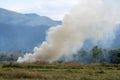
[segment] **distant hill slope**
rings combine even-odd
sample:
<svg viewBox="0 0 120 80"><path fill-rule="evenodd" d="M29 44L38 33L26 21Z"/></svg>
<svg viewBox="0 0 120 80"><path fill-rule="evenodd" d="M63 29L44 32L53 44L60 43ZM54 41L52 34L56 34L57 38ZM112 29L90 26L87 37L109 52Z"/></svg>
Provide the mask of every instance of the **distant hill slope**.
<svg viewBox="0 0 120 80"><path fill-rule="evenodd" d="M17 52L32 51L34 47L39 45L45 40L46 32L51 26L61 25L63 23L60 21L55 21L49 18L44 16L40 16L36 14L33 13L29 14L23 14L15 12L0 8L0 52ZM118 28L116 32L115 30L115 34L116 38L113 41L112 45L109 47L113 47L115 48L120 47L120 24ZM84 43L83 48L89 49L93 47L94 45L90 40L86 40Z"/></svg>
<svg viewBox="0 0 120 80"><path fill-rule="evenodd" d="M61 23L61 21L55 21L49 18L44 16L40 16L36 14L24 14L18 13L11 11L0 8L0 52L15 52L22 51L20 52L28 51L32 51L34 47L40 44L45 40L46 32L48 29L49 28L52 26L60 25Z"/></svg>
<svg viewBox="0 0 120 80"><path fill-rule="evenodd" d="M116 25L116 30L114 32L115 37L111 43L110 45L109 43L111 39L110 40L111 37L108 38L110 39L108 39L106 44L105 44L107 46L104 46L105 45L104 44L98 44L98 46L102 47L103 46L105 47L103 48L107 47L108 48L120 48L120 24ZM83 48L88 49L90 49L94 47L96 45L94 44L93 43L91 40L86 40L84 43ZM107 43L108 43L108 44L107 45Z"/></svg>
<svg viewBox="0 0 120 80"><path fill-rule="evenodd" d="M49 26L53 26L57 25L61 23L61 21L55 21L49 18L44 16L40 16L36 14L23 14L11 11L0 8L0 23L11 24L22 25L33 26L44 25Z"/></svg>

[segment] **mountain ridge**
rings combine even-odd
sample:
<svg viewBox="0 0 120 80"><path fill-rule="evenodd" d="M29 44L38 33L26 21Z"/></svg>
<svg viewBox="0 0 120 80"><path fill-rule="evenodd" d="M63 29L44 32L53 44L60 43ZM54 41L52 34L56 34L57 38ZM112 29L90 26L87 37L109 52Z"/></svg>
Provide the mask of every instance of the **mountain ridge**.
<svg viewBox="0 0 120 80"><path fill-rule="evenodd" d="M33 51L34 47L40 45L44 40L45 42L46 33L50 27L57 26L55 25L60 25L63 23L60 21L55 21L51 19L50 18L45 16L41 16L37 14L34 13L24 14L12 11L0 8L0 52L20 52ZM109 47L113 47L115 48L120 47L120 42L119 44L120 38L120 25L118 25L117 29L118 30L114 32L115 34L115 38L112 43ZM88 49L90 49L96 45L90 41L92 40L85 40L84 43L83 48Z"/></svg>
<svg viewBox="0 0 120 80"><path fill-rule="evenodd" d="M1 17L0 22L1 23L7 22L9 24L16 24L30 26L35 26L47 24L45 25L50 26L55 26L59 23L61 22L59 21L55 21L51 19L50 18L45 16L41 16L37 14L33 13L28 14L24 14L12 11L8 10L7 10L0 8L0 19Z"/></svg>
<svg viewBox="0 0 120 80"><path fill-rule="evenodd" d="M33 50L35 46L37 46L42 43L45 39L46 33L50 27L58 25L61 25L61 21L55 21L51 19L48 17L44 16L40 16L34 13L27 14L23 14L16 12L0 8L0 52L18 52L31 51Z"/></svg>

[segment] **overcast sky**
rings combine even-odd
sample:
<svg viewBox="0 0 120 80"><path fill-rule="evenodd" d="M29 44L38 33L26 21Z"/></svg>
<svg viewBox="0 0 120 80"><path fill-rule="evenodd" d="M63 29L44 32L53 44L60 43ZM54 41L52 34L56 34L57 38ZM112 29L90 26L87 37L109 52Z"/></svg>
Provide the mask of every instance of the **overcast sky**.
<svg viewBox="0 0 120 80"><path fill-rule="evenodd" d="M53 19L61 20L63 18L64 14L68 12L72 6L78 3L78 0L0 0L0 8L3 8L19 12L24 13L36 13L42 16L47 16Z"/></svg>

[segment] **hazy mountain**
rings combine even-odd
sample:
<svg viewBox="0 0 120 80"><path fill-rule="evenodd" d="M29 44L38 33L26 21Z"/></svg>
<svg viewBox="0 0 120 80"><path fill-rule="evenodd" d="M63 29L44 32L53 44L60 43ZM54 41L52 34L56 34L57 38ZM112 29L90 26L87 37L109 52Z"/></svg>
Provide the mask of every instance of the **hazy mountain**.
<svg viewBox="0 0 120 80"><path fill-rule="evenodd" d="M46 32L47 31L49 27L59 25L61 24L61 21L55 21L49 18L44 16L40 16L36 14L24 14L18 13L11 11L0 8L0 51L2 52L6 51L4 52L14 52L23 51L21 52L26 51L32 51L34 47L39 45L40 44L45 40Z"/></svg>
<svg viewBox="0 0 120 80"><path fill-rule="evenodd" d="M115 33L115 38L111 46L115 48L119 48L118 47L120 48L120 26L119 24Z"/></svg>
<svg viewBox="0 0 120 80"><path fill-rule="evenodd" d="M7 10L0 8L0 52L18 52L31 51L35 48L33 47L40 45L45 39L47 30L52 26L60 25L61 23L61 21L55 21L49 18L44 16L40 16L36 14L33 13L29 14L23 14ZM120 47L120 24L118 28L116 32L115 30L115 34L116 38L113 41L113 42L110 47ZM95 45L90 41L92 40L86 40L84 43L83 48L91 48Z"/></svg>
<svg viewBox="0 0 120 80"><path fill-rule="evenodd" d="M97 45L101 47L104 47L104 48L120 48L120 25L117 25L116 28L114 31L115 38L112 40L112 42L110 41L111 39L110 39L111 37L109 37L109 39L107 40L107 43L105 45L101 43L99 41ZM83 45L83 48L85 48L85 49L90 49L93 48L96 45L92 42L92 40L89 39L84 41L84 45ZM111 44L110 44L111 43Z"/></svg>
<svg viewBox="0 0 120 80"><path fill-rule="evenodd" d="M44 16L40 16L36 14L32 13L34 14L23 14L11 11L0 8L0 23L11 24L21 25L34 26L43 25L50 26L54 26L60 24L58 23L62 23L59 21L55 21L49 18Z"/></svg>

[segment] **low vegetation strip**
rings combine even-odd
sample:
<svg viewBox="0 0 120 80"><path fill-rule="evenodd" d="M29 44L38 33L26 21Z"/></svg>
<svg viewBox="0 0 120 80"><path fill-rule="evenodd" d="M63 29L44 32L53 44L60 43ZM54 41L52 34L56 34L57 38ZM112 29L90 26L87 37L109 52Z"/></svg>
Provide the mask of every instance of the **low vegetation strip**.
<svg viewBox="0 0 120 80"><path fill-rule="evenodd" d="M35 63L30 63L32 64L28 63L0 63L0 80L120 80L120 65L118 64L105 64L107 63L101 64L80 64L71 62L65 63L52 63L54 64L42 63L39 62Z"/></svg>

